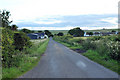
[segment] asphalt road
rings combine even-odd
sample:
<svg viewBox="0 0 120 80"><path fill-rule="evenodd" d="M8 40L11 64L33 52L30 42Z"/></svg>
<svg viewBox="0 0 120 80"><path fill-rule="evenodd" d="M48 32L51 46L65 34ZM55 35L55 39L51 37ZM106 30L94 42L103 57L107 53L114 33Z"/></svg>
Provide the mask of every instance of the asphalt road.
<svg viewBox="0 0 120 80"><path fill-rule="evenodd" d="M21 78L118 78L118 74L98 64L81 55L82 54L79 54L73 51L61 44L56 42L50 38L50 40L46 51L44 55L41 57L40 61L37 66L20 77Z"/></svg>

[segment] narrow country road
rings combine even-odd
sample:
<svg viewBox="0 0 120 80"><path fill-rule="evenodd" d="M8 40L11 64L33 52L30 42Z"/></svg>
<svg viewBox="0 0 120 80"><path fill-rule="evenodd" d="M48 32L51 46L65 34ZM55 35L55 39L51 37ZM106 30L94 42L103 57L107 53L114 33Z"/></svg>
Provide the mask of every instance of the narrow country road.
<svg viewBox="0 0 120 80"><path fill-rule="evenodd" d="M40 61L37 66L20 77L21 78L118 78L118 74L98 64L81 55L82 54L79 54L69 49L63 45L59 43L55 42L51 37L47 48L47 49L45 53L41 58Z"/></svg>

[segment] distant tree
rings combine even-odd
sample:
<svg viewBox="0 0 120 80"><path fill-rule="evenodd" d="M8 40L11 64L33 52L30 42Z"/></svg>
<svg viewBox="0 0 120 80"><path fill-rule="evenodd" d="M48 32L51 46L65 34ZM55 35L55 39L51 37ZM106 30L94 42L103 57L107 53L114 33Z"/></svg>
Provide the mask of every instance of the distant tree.
<svg viewBox="0 0 120 80"><path fill-rule="evenodd" d="M73 29L72 29L68 31L68 34L73 35L75 37L85 36L84 35L84 31L82 30L78 27Z"/></svg>
<svg viewBox="0 0 120 80"><path fill-rule="evenodd" d="M12 30L16 31L18 27L16 26L18 25L12 25L11 27L11 31Z"/></svg>
<svg viewBox="0 0 120 80"><path fill-rule="evenodd" d="M57 35L59 36L63 36L64 34L61 32L60 31Z"/></svg>
<svg viewBox="0 0 120 80"><path fill-rule="evenodd" d="M54 34L54 36L57 36L57 34Z"/></svg>
<svg viewBox="0 0 120 80"><path fill-rule="evenodd" d="M117 32L114 30L110 31L113 32Z"/></svg>
<svg viewBox="0 0 120 80"><path fill-rule="evenodd" d="M32 33L32 31L28 29L25 29L25 28L21 30L22 32L27 33Z"/></svg>
<svg viewBox="0 0 120 80"><path fill-rule="evenodd" d="M33 31L32 29L31 33L35 33L34 29Z"/></svg>
<svg viewBox="0 0 120 80"><path fill-rule="evenodd" d="M42 33L44 31L38 31L38 33Z"/></svg>
<svg viewBox="0 0 120 80"><path fill-rule="evenodd" d="M44 31L47 36L49 37L53 37L53 34L48 30L46 30Z"/></svg>
<svg viewBox="0 0 120 80"><path fill-rule="evenodd" d="M102 29L105 30L105 28Z"/></svg>
<svg viewBox="0 0 120 80"><path fill-rule="evenodd" d="M12 21L9 21L9 18L11 15L9 11L3 10L2 13L0 13L2 20L2 27L8 27L11 22L12 24Z"/></svg>
<svg viewBox="0 0 120 80"><path fill-rule="evenodd" d="M93 32L87 32L87 35L88 33L91 37L93 34Z"/></svg>

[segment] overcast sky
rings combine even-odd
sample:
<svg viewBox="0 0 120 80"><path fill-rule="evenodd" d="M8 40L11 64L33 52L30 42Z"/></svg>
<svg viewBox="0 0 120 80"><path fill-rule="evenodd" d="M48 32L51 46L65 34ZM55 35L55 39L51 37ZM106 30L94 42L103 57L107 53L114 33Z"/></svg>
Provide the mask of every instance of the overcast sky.
<svg viewBox="0 0 120 80"><path fill-rule="evenodd" d="M7 10L11 12L11 19L14 21L13 24L17 24L19 28L19 29L24 28L32 29L35 30L39 30L43 29L43 30L47 29L52 30L65 30L70 29L75 27L79 27L82 29L92 29L113 28L117 28L117 24L118 4L119 0L0 0L0 9L4 9Z"/></svg>

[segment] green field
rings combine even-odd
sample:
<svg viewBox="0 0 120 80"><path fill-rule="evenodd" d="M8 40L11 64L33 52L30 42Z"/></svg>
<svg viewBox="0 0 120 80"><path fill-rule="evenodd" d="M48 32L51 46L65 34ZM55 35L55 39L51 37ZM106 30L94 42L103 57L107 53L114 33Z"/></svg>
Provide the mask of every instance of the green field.
<svg viewBox="0 0 120 80"><path fill-rule="evenodd" d="M67 34L68 30L51 30L49 31L53 34L59 34L57 33L61 32L65 34Z"/></svg>
<svg viewBox="0 0 120 80"><path fill-rule="evenodd" d="M111 32L112 30L116 31L120 31L120 30L116 29L108 29L102 30L104 29L100 29L96 30L83 30L86 32ZM57 33L61 32L65 34L67 34L69 30L49 30L53 35L55 34L59 34ZM33 30L34 31L37 33L37 31L39 31L39 30ZM41 30L40 31L44 31L45 30Z"/></svg>
<svg viewBox="0 0 120 80"><path fill-rule="evenodd" d="M100 29L96 30L83 30L86 32L111 32L112 30L116 31L120 31L120 30L116 29L108 29L102 30L104 29ZM57 33L61 32L65 34L68 34L66 33L70 30L48 30L53 34L59 34Z"/></svg>
<svg viewBox="0 0 120 80"><path fill-rule="evenodd" d="M112 30L116 31L120 31L120 29L100 29L96 30L83 30L86 32L111 32Z"/></svg>

